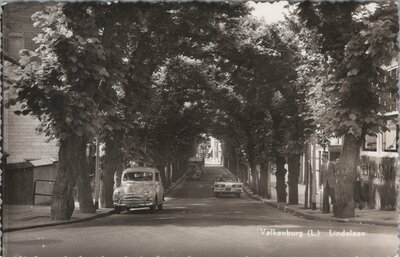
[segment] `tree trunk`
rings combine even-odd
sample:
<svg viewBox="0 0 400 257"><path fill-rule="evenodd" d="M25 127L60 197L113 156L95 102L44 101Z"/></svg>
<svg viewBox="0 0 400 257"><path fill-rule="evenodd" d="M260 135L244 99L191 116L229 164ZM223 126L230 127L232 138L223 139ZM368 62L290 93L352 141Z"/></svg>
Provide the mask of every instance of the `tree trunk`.
<svg viewBox="0 0 400 257"><path fill-rule="evenodd" d="M89 172L89 166L86 158L84 158L79 160L81 168L79 169L78 184L78 197L80 212L85 213L96 213L96 208L93 202L92 188L91 188ZM86 146L83 148L76 151L80 151L82 155L86 156Z"/></svg>
<svg viewBox="0 0 400 257"><path fill-rule="evenodd" d="M121 170L117 170L115 173L114 182L114 188L116 188L120 186L121 185L122 175L123 169L119 169Z"/></svg>
<svg viewBox="0 0 400 257"><path fill-rule="evenodd" d="M268 168L267 161L263 160L262 160L260 164L260 174L259 191L259 195L263 197L267 197L268 198L267 186Z"/></svg>
<svg viewBox="0 0 400 257"><path fill-rule="evenodd" d="M250 171L252 182L251 186L252 191L256 194L258 194L258 172L255 163L250 163Z"/></svg>
<svg viewBox="0 0 400 257"><path fill-rule="evenodd" d="M100 203L101 207L106 208L113 208L112 194L113 196L114 183L116 183L118 187L121 182L121 178L123 167L122 152L119 146L115 145L114 141L110 141L106 140L105 143L105 154L102 159L101 165L100 186ZM116 182L114 180L114 173L118 173L117 177Z"/></svg>
<svg viewBox="0 0 400 257"><path fill-rule="evenodd" d="M308 144L306 144L304 156L304 161L303 165L304 169L304 177L305 191L304 196L305 194L304 201L304 208L308 208L309 206L309 185L310 187L309 180L309 169L310 171L309 156L310 154Z"/></svg>
<svg viewBox="0 0 400 257"><path fill-rule="evenodd" d="M170 178L171 170L171 166L169 162L166 165L165 173L166 179L166 187L169 187L171 183Z"/></svg>
<svg viewBox="0 0 400 257"><path fill-rule="evenodd" d="M362 140L352 135L348 134L344 136L344 141L340 160L339 161L336 166L336 174L335 201L333 210L334 212L334 216L338 218L351 218L355 216L355 204L353 196L354 192L354 183L356 180L357 168Z"/></svg>
<svg viewBox="0 0 400 257"><path fill-rule="evenodd" d="M160 175L163 186L165 189L167 186L167 180L165 170L165 165L157 165L158 170L160 171Z"/></svg>
<svg viewBox="0 0 400 257"><path fill-rule="evenodd" d="M56 220L69 220L71 217L74 210L74 204L73 193L79 174L81 159L85 159L86 155L76 149L86 149L86 142L83 138L76 135L70 135L68 138L60 140L59 158L59 166L58 171L53 189L53 193L51 207L51 219Z"/></svg>
<svg viewBox="0 0 400 257"><path fill-rule="evenodd" d="M304 184L302 185L306 184L304 182L304 163L303 156L300 156L300 166L299 179L299 183Z"/></svg>
<svg viewBox="0 0 400 257"><path fill-rule="evenodd" d="M172 164L172 182L174 182L179 178L179 174L178 169L177 161L173 161Z"/></svg>
<svg viewBox="0 0 400 257"><path fill-rule="evenodd" d="M267 186L266 184L267 190L267 199L271 199L272 197L272 191L271 193L272 185L272 178L271 180L272 176L272 165L271 161L268 161L267 164Z"/></svg>
<svg viewBox="0 0 400 257"><path fill-rule="evenodd" d="M289 204L298 204L298 188L300 169L300 154L290 154L288 160L288 167L289 171L288 175L289 195Z"/></svg>
<svg viewBox="0 0 400 257"><path fill-rule="evenodd" d="M236 152L235 155L235 169L237 174L236 174L241 180L242 182L243 180L243 178L241 172L240 161L240 157L238 152Z"/></svg>
<svg viewBox="0 0 400 257"><path fill-rule="evenodd" d="M101 172L100 181L100 206L103 208L112 208L113 206L113 201L112 197L114 188L114 169L106 169L108 170L104 170ZM120 178L119 180L119 184L121 182Z"/></svg>
<svg viewBox="0 0 400 257"><path fill-rule="evenodd" d="M383 180L383 185L379 187L380 202L381 204L380 209L390 211L396 210L396 177L395 158L384 157L381 161L381 169Z"/></svg>
<svg viewBox="0 0 400 257"><path fill-rule="evenodd" d="M275 174L276 176L276 182L277 198L277 202L286 202L286 190L285 177L286 171L284 167L285 161L284 157L280 156L280 154L276 154L276 167L277 169Z"/></svg>

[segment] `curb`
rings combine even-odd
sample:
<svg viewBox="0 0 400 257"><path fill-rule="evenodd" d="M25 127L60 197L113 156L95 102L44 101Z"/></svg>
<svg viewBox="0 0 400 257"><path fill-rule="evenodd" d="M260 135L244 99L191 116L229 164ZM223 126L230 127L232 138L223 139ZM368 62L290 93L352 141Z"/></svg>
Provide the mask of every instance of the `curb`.
<svg viewBox="0 0 400 257"><path fill-rule="evenodd" d="M8 232L19 231L23 230L40 228L47 227L51 227L55 226L62 225L77 223L91 220L108 216L114 214L114 210L110 210L103 213L100 213L89 217L81 218L74 220L63 221L51 223L46 223L34 225L24 226L19 227L3 228L4 233ZM186 174L185 172L181 178L180 178L175 182L170 185L170 187L166 190L165 195L169 194L176 186L184 180Z"/></svg>
<svg viewBox="0 0 400 257"><path fill-rule="evenodd" d="M30 229L34 229L39 228L56 226L82 222L91 220L108 216L112 215L114 212L114 210L111 210L106 212L94 215L89 217L72 220L58 222L52 223L47 223L34 225L18 227L10 228L4 228L3 231L4 233L9 232L24 230Z"/></svg>
<svg viewBox="0 0 400 257"><path fill-rule="evenodd" d="M165 196L175 189L175 187L183 181L186 175L186 171L178 180L172 183L171 184L168 189L165 190L164 195Z"/></svg>
<svg viewBox="0 0 400 257"><path fill-rule="evenodd" d="M331 217L319 217L312 214L306 213L293 208L289 207L285 204L275 202L271 202L264 198L255 194L249 189L247 185L243 186L243 190L250 198L261 202L285 212L289 213L298 217L310 220L333 222L347 223L356 224L363 224L379 226L398 227L398 223L394 224L392 222L365 220L359 219L361 220L346 219ZM224 167L227 171L231 173L229 170Z"/></svg>

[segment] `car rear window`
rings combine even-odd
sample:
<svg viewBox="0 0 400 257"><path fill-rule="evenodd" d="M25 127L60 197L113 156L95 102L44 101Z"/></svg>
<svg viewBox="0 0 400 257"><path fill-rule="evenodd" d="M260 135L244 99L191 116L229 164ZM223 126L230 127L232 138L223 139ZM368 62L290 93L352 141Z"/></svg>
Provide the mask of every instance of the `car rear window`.
<svg viewBox="0 0 400 257"><path fill-rule="evenodd" d="M238 178L232 177L221 177L216 181L221 182L238 182Z"/></svg>
<svg viewBox="0 0 400 257"><path fill-rule="evenodd" d="M128 172L124 174L123 181L152 181L153 179L153 173L151 172Z"/></svg>

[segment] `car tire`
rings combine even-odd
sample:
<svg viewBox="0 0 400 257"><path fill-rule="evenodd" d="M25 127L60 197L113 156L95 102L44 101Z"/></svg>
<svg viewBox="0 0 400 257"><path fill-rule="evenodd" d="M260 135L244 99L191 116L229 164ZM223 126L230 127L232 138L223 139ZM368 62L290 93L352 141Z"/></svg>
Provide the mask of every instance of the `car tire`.
<svg viewBox="0 0 400 257"><path fill-rule="evenodd" d="M119 206L114 206L114 213L116 214L120 214L122 210L123 209Z"/></svg>
<svg viewBox="0 0 400 257"><path fill-rule="evenodd" d="M158 211L162 210L163 208L163 203L160 203L158 206Z"/></svg>
<svg viewBox="0 0 400 257"><path fill-rule="evenodd" d="M218 198L220 196L219 193L215 193L215 197Z"/></svg>
<svg viewBox="0 0 400 257"><path fill-rule="evenodd" d="M149 212L151 213L155 213L157 205L157 196L154 200L154 203L151 207L150 205Z"/></svg>
<svg viewBox="0 0 400 257"><path fill-rule="evenodd" d="M241 197L241 193L236 193L236 197L239 198Z"/></svg>

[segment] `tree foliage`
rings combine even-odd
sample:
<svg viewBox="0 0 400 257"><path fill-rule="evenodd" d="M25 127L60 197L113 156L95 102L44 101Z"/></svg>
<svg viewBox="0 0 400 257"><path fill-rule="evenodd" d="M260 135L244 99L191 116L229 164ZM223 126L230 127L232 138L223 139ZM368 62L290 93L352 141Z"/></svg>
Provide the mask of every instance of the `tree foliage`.
<svg viewBox="0 0 400 257"><path fill-rule="evenodd" d="M387 110L383 103L378 100L383 93L394 93L394 81L388 81L384 67L390 65L397 53L396 39L398 31L397 12L396 4L391 1L379 3L374 12L357 18L357 14L366 9L365 5L357 3L326 3L315 5L308 2L301 4L300 15L305 20L307 25L316 30L319 37L320 50L330 58L330 62L332 74L324 86L324 91L330 106L322 118L325 131L329 135L341 136L349 133L359 137L367 133L376 133L384 129L383 115ZM337 17L341 17L339 22Z"/></svg>
<svg viewBox="0 0 400 257"><path fill-rule="evenodd" d="M356 168L358 164L361 145L366 134L374 134L386 129L386 123L384 115L387 110L383 102L378 99L385 93L394 93L394 81L390 80L384 67L389 65L397 55L398 49L396 42L398 31L398 21L396 3L389 1L377 3L373 11L371 5L359 3L318 3L304 2L299 5L299 16L306 26L316 33L317 42L320 50L327 57L331 76L323 84L324 95L329 99L325 101L327 109L321 117L321 125L328 136L344 137L341 158L337 166L336 179L336 198L334 208L334 216L343 218L354 217L353 183L356 178ZM339 22L336 17L342 17Z"/></svg>

